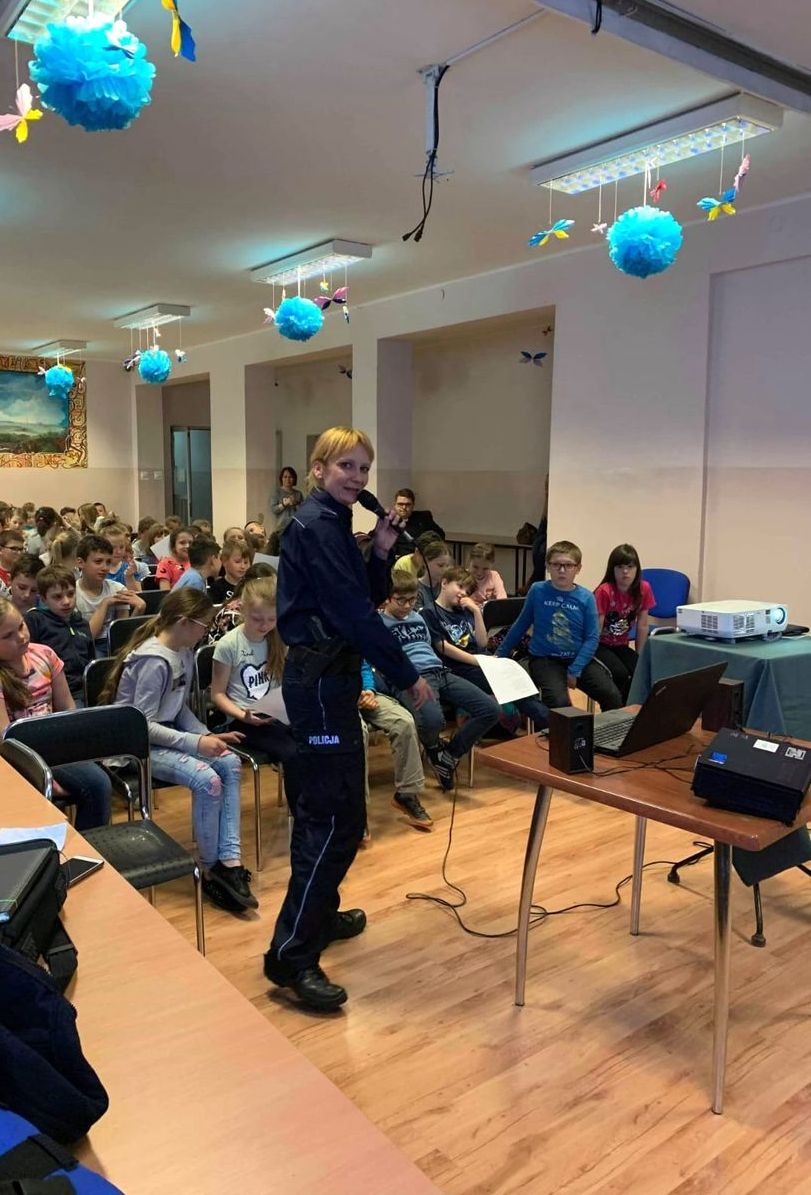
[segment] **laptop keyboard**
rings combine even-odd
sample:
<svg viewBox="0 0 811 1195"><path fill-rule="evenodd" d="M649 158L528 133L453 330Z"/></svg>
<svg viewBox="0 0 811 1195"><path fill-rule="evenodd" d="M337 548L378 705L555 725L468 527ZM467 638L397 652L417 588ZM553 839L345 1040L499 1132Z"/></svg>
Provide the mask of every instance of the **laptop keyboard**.
<svg viewBox="0 0 811 1195"><path fill-rule="evenodd" d="M602 725L595 725L594 729L593 742L595 747L617 747L621 745L635 719L635 715L631 715L626 718L613 720Z"/></svg>

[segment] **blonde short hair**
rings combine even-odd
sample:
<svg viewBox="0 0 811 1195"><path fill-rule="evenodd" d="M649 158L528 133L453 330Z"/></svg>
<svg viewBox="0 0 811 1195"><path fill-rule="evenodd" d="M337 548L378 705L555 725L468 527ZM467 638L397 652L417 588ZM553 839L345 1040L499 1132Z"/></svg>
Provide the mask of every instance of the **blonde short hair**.
<svg viewBox="0 0 811 1195"><path fill-rule="evenodd" d="M374 451L371 441L366 433L358 429L344 426L337 426L326 430L320 435L310 455L308 480L311 486L317 486L318 482L313 473L313 467L317 462L326 465L360 445L368 454L370 462L374 459Z"/></svg>

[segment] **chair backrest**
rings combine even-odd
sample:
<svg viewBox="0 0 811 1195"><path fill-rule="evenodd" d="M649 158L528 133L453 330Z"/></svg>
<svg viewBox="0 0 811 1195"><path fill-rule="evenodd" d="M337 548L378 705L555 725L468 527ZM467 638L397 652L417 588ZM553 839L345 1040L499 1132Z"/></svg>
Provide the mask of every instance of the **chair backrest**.
<svg viewBox="0 0 811 1195"><path fill-rule="evenodd" d="M642 569L642 579L647 580L653 591L656 604L650 611L650 615L655 618L675 618L677 606L685 604L689 596L690 579L683 573L674 569Z"/></svg>
<svg viewBox="0 0 811 1195"><path fill-rule="evenodd" d="M110 654L114 655L129 642L137 630L154 615L144 614L124 618L114 619L109 628L109 638Z"/></svg>
<svg viewBox="0 0 811 1195"><path fill-rule="evenodd" d="M160 583L158 578L157 578L152 571L149 575L142 578L141 583L142 596L148 592L165 592L160 590Z"/></svg>
<svg viewBox="0 0 811 1195"><path fill-rule="evenodd" d="M145 604L145 614L151 617L158 613L160 606L164 599L167 591L163 591L156 587L150 588L146 588L142 582L142 588L141 597Z"/></svg>
<svg viewBox="0 0 811 1195"><path fill-rule="evenodd" d="M83 676L84 705L89 708L98 706L102 690L115 663L114 659L110 657L102 657L92 661L86 666Z"/></svg>
<svg viewBox="0 0 811 1195"><path fill-rule="evenodd" d="M194 691L198 718L206 725L207 705L207 692L211 686L213 669L213 660L215 645L206 645L199 648L195 653Z"/></svg>
<svg viewBox="0 0 811 1195"><path fill-rule="evenodd" d="M11 739L4 739L0 744L0 756L49 801L53 801L53 777L50 769L41 756L25 744Z"/></svg>
<svg viewBox="0 0 811 1195"><path fill-rule="evenodd" d="M482 608L483 619L486 630L490 631L496 628L510 627L522 610L525 598L521 597L509 597L504 599L496 599L485 602Z"/></svg>

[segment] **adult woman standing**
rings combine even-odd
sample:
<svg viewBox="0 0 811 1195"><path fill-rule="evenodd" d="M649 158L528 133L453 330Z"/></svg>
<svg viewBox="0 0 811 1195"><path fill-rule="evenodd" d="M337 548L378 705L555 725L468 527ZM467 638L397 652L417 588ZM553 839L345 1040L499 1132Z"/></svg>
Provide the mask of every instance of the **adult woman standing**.
<svg viewBox="0 0 811 1195"><path fill-rule="evenodd" d="M297 472L290 466L282 468L279 477L279 484L274 493L271 506L272 512L276 518L276 531L280 533L287 528L297 508L304 501L302 492L296 488L297 482Z"/></svg>
<svg viewBox="0 0 811 1195"><path fill-rule="evenodd" d="M380 669L398 688L407 689L417 709L431 694L429 685L419 675L379 619L375 606L387 594L387 557L402 522L394 511L377 521L368 565L363 559L352 534L351 509L367 482L374 449L364 432L338 426L321 434L310 460L313 489L283 536L278 588L278 628L288 650L283 679L283 698L298 749L302 790L293 827L290 882L264 962L265 976L279 986L291 988L305 1005L321 1011L334 1010L347 1000L346 989L330 982L319 965L321 951L332 941L361 933L367 920L361 909L339 912L338 888L354 858L365 824L364 751L357 705L361 690L360 667L362 657Z"/></svg>

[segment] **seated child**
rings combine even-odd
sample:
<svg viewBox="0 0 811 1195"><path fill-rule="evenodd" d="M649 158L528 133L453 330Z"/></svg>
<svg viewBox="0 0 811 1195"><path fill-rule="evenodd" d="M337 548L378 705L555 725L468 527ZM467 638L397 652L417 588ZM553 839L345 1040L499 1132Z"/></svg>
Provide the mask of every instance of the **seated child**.
<svg viewBox="0 0 811 1195"><path fill-rule="evenodd" d="M276 626L276 576L248 580L242 591L241 600L243 621L219 639L214 649L211 695L213 705L229 719L228 729L241 731L245 747L265 753L273 762L282 765L286 797L290 811L295 815L301 785L296 742L290 729L281 693L281 684L286 650ZM278 716L253 710L253 704L277 689Z"/></svg>
<svg viewBox="0 0 811 1195"><path fill-rule="evenodd" d="M133 592L140 592L142 579L151 573L146 563L136 561L133 554L129 531L125 525L115 522L109 524L105 521L100 531L101 535L110 542L112 549L112 562L108 580L120 583Z"/></svg>
<svg viewBox="0 0 811 1195"><path fill-rule="evenodd" d="M170 554L160 559L155 574L161 590L170 590L179 578L189 567L189 550L194 538L193 530L180 526L170 531L169 542ZM167 527L171 520L167 519Z"/></svg>
<svg viewBox="0 0 811 1195"><path fill-rule="evenodd" d="M37 576L37 588L42 606L28 611L24 617L32 642L44 645L52 649L64 664L64 675L75 704L79 707L84 706L83 679L85 668L96 656L92 633L88 622L76 609L76 582L73 571L60 565L51 565L42 569Z"/></svg>
<svg viewBox="0 0 811 1195"><path fill-rule="evenodd" d="M445 668L433 649L429 629L423 617L414 610L418 591L418 581L397 572L391 580L390 594L379 616L401 646L415 670L427 679L436 696L416 711L407 691L397 693L398 700L411 711L421 740L443 789L448 792L453 786L455 770L459 762L499 719L500 708L493 697L482 692L479 688ZM441 703L465 711L469 717L446 744L439 737L446 720Z"/></svg>
<svg viewBox="0 0 811 1195"><path fill-rule="evenodd" d="M20 613L7 598L0 599L0 735L11 722L21 719L74 709L74 703L64 674L62 661L50 647L31 642L28 629ZM54 795L76 806L75 828L82 831L109 823L111 810L111 783L106 773L93 761L52 767L55 784Z"/></svg>
<svg viewBox="0 0 811 1195"><path fill-rule="evenodd" d="M204 538L198 538L193 541L188 550L189 568L182 573L175 582L172 589L179 590L190 588L203 592L207 591L208 581L216 575L220 568L220 546L216 541Z"/></svg>
<svg viewBox="0 0 811 1195"><path fill-rule="evenodd" d="M411 825L424 830L431 830L433 821L418 797L425 784L418 736L413 716L396 699L377 691L374 669L364 660L361 669L362 690L358 705L364 724L381 731L389 741L393 753L395 790L392 800L392 806L402 812ZM368 798L368 769L367 765L367 802Z"/></svg>
<svg viewBox="0 0 811 1195"><path fill-rule="evenodd" d="M136 535L132 542L133 559L153 565L157 565L157 560L151 552L152 545L159 536L153 537L153 532L162 531L161 524L151 516L145 516L138 521Z"/></svg>
<svg viewBox="0 0 811 1195"><path fill-rule="evenodd" d="M453 566L444 572L440 585L440 591L433 605L423 608L421 613L431 633L434 649L453 672L474 684L488 694L493 692L478 663L478 657L486 652L488 637L480 607L468 592L469 574L460 566ZM529 696L513 703L518 710L532 720L537 730L548 727L548 710L539 697Z"/></svg>
<svg viewBox="0 0 811 1195"><path fill-rule="evenodd" d="M120 583L108 580L112 559L112 546L106 538L95 534L83 536L77 550L77 560L81 575L76 590L76 607L89 623L98 655L107 656L109 646L109 626L115 617L142 614L146 608L143 599Z"/></svg>
<svg viewBox="0 0 811 1195"><path fill-rule="evenodd" d="M203 890L213 902L233 912L259 906L249 887L250 872L242 866L240 851L240 760L227 747L242 740L241 733L212 734L198 719L191 708L194 667L193 651L205 635L214 613L209 597L191 588L170 593L162 602L159 613L140 628L119 654L101 696L104 702L136 706L148 720L152 774L170 784L189 786L192 796L192 824L203 876Z"/></svg>
<svg viewBox="0 0 811 1195"><path fill-rule="evenodd" d="M8 589L8 596L14 606L23 615L37 604L37 589L36 578L39 572L45 567L39 557L31 554L24 553L13 567L11 571L11 580Z"/></svg>
<svg viewBox="0 0 811 1195"><path fill-rule="evenodd" d="M432 599L438 595L442 574L454 563L448 546L443 540L432 539L421 545L419 551L414 553L418 567L418 578L419 582L416 609L420 610L432 604Z"/></svg>
<svg viewBox="0 0 811 1195"><path fill-rule="evenodd" d="M559 708L571 704L568 689L578 687L595 700L603 710L621 708L622 699L608 671L593 659L599 636L595 600L591 592L575 582L583 561L580 549L570 541L558 541L548 549L546 561L551 580L531 584L520 614L497 650L497 656L509 656L531 624L533 629L530 645L529 671L547 708Z"/></svg>
<svg viewBox="0 0 811 1195"><path fill-rule="evenodd" d="M241 625L243 620L242 603L242 594L245 586L249 581L263 577L276 577L276 571L269 565L261 562L251 566L238 586L231 600L217 612L209 630L206 642L209 645L216 643L235 627Z"/></svg>
<svg viewBox="0 0 811 1195"><path fill-rule="evenodd" d="M230 601L251 565L252 558L250 550L243 539L233 539L224 543L219 554L222 565L221 576L210 585L209 594L215 604L222 605Z"/></svg>
<svg viewBox="0 0 811 1195"><path fill-rule="evenodd" d="M646 643L649 629L649 610L655 606L655 599L650 584L641 578L641 564L636 550L631 544L621 544L612 551L609 557L604 578L595 591L600 637L595 656L610 672L613 680L626 704L638 658ZM630 645L629 636L636 623L636 651Z"/></svg>
<svg viewBox="0 0 811 1195"><path fill-rule="evenodd" d="M475 603L480 606L486 601L506 598L508 596L502 577L494 567L495 559L495 550L492 545L483 543L476 543L471 550L469 558L469 571L475 582L476 587L470 595Z"/></svg>
<svg viewBox="0 0 811 1195"><path fill-rule="evenodd" d="M191 527L197 537L208 539L213 539L213 528L210 520L203 518L192 520Z"/></svg>
<svg viewBox="0 0 811 1195"><path fill-rule="evenodd" d="M11 570L22 556L24 551L24 537L22 531L9 529L0 532L0 581L7 592L11 581Z"/></svg>
<svg viewBox="0 0 811 1195"><path fill-rule="evenodd" d="M45 565L58 565L69 569L75 576L77 565L77 551L81 536L75 530L71 528L57 534L51 544L50 549L40 557Z"/></svg>
<svg viewBox="0 0 811 1195"><path fill-rule="evenodd" d="M243 534L246 541L254 553L269 554L267 533L262 524L256 521L250 521L245 526Z"/></svg>

